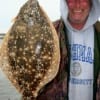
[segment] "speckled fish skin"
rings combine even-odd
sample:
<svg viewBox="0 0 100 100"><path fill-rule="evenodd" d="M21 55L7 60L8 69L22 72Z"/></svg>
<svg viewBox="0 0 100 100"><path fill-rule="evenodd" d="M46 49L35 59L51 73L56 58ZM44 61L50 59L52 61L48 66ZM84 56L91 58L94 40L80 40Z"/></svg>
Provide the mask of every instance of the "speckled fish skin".
<svg viewBox="0 0 100 100"><path fill-rule="evenodd" d="M38 0L29 0L29 1L25 3L25 5L21 8L19 13L15 21L10 30L5 37L5 38L1 47L0 64L0 65L2 69L13 84L19 91L22 95L22 99L25 100L35 100L38 95L39 91L43 88L43 86L52 80L56 75L58 71L59 67L60 54L59 47L59 43L58 38L53 26L48 20L49 20L39 5L40 4L36 1Z"/></svg>

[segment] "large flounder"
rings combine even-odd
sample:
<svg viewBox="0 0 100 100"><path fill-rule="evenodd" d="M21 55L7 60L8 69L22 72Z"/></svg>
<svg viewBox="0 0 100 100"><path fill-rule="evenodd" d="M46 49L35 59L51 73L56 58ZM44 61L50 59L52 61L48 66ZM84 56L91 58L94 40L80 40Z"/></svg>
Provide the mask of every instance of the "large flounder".
<svg viewBox="0 0 100 100"><path fill-rule="evenodd" d="M22 95L22 99L25 100L33 100L37 97L40 90L49 82L55 77L58 71L59 67L60 56L59 45L59 41L55 30L52 24L44 12L39 5L40 4L36 1L38 0L28 0L25 4L21 9L13 25L10 30L6 35L1 46L0 57L0 66L9 79L13 84L19 91Z"/></svg>

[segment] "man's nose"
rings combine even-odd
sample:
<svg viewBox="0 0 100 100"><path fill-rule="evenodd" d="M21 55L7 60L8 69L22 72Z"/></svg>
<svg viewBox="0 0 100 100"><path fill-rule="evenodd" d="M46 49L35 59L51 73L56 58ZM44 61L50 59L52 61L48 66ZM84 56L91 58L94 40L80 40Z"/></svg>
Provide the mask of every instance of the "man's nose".
<svg viewBox="0 0 100 100"><path fill-rule="evenodd" d="M80 6L80 0L76 0L75 6L77 7L75 8L80 8L81 4Z"/></svg>

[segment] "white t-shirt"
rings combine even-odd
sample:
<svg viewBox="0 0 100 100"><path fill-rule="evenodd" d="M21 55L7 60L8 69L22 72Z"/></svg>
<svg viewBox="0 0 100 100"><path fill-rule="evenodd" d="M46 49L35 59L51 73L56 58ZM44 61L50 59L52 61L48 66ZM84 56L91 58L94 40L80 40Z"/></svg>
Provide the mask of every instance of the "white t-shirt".
<svg viewBox="0 0 100 100"><path fill-rule="evenodd" d="M90 27L89 30L83 31L68 31L68 36L70 47L71 53L70 68L70 72L69 89L69 100L93 100L93 69L94 53L94 34L93 27Z"/></svg>

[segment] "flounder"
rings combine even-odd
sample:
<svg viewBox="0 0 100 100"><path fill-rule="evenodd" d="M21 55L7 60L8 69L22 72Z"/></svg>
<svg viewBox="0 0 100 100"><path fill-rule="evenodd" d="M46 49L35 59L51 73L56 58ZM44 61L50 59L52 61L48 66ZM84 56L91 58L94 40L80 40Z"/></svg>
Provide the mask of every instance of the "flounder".
<svg viewBox="0 0 100 100"><path fill-rule="evenodd" d="M59 44L59 40L57 34L53 25L42 8L40 6L37 0L28 0L22 7L20 10L18 15L17 16L15 21L10 30L6 35L1 46L0 53L0 66L3 71L4 72L11 82L21 94L23 100L35 100L37 97L41 89L55 77L59 69L60 55Z"/></svg>

